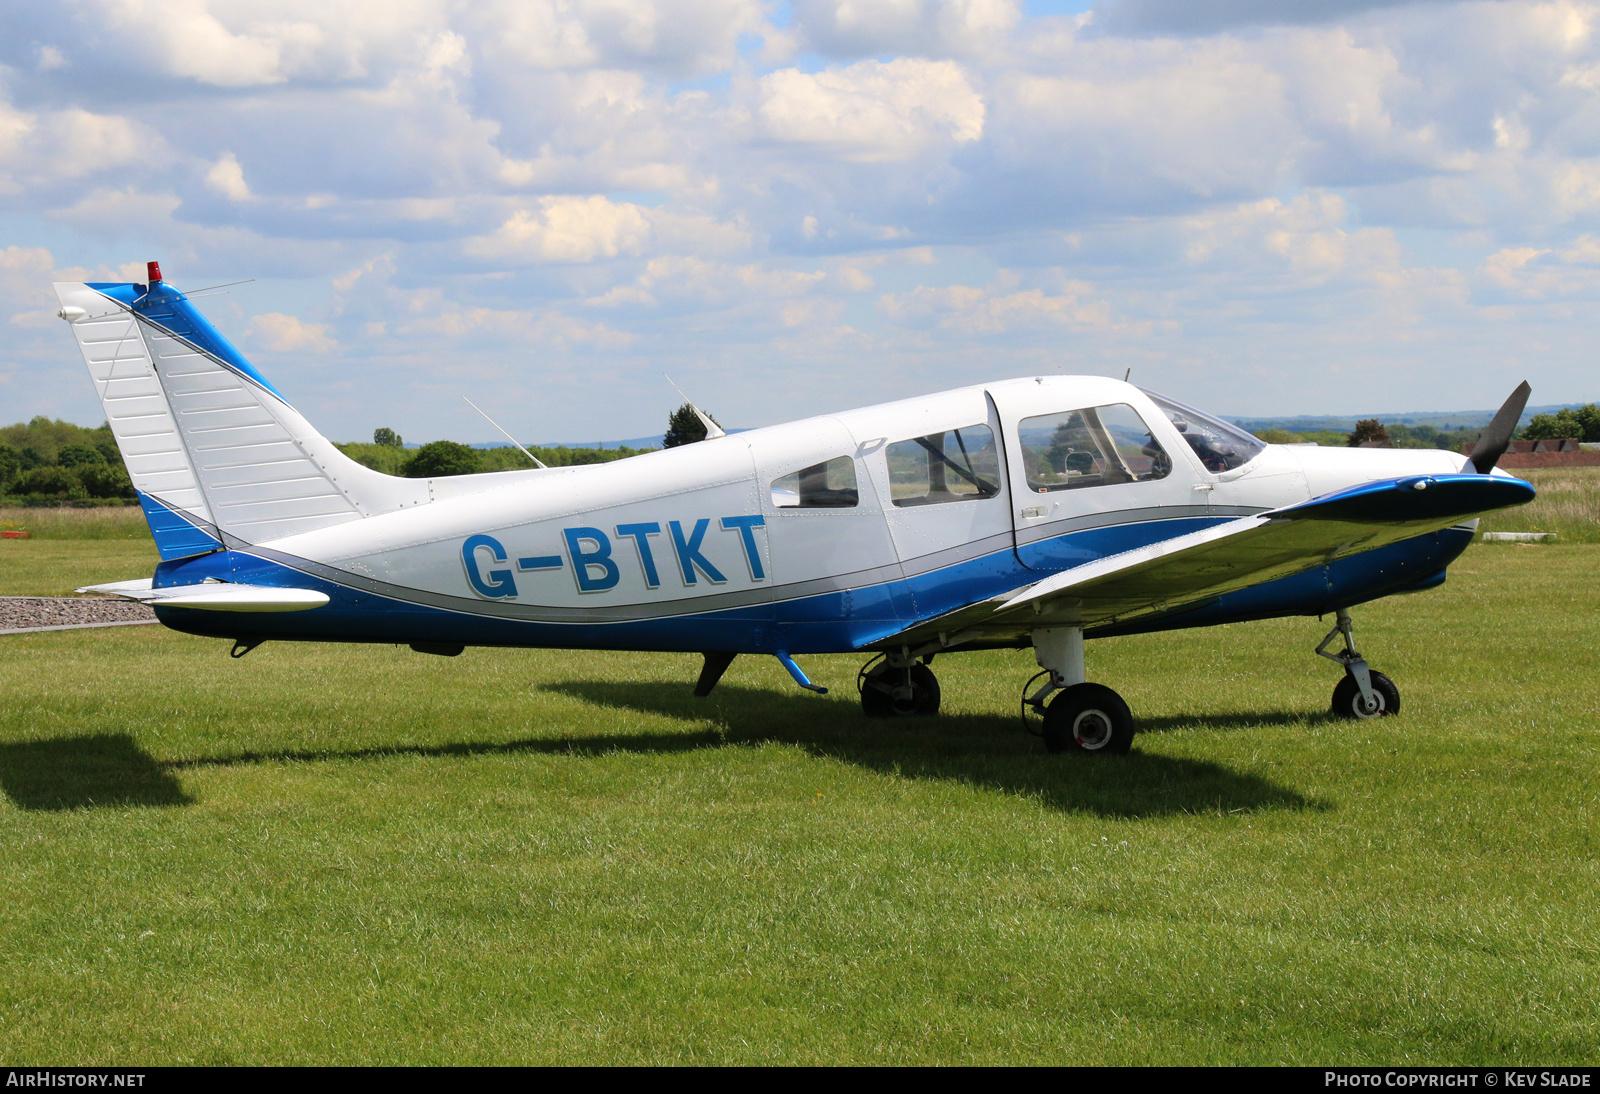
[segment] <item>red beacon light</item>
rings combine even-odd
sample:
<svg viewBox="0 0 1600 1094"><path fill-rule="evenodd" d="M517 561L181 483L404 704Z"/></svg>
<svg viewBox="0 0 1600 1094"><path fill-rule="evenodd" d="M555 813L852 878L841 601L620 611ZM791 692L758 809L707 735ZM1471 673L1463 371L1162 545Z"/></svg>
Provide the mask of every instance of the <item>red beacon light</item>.
<svg viewBox="0 0 1600 1094"><path fill-rule="evenodd" d="M147 268L148 280L152 285L160 282L163 280L158 261L148 261Z"/></svg>

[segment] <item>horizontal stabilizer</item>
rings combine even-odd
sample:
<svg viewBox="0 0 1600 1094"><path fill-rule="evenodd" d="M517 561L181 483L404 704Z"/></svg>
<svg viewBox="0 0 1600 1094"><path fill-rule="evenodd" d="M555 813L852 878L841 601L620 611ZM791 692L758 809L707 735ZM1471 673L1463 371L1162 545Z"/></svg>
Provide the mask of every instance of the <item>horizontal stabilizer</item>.
<svg viewBox="0 0 1600 1094"><path fill-rule="evenodd" d="M143 603L153 607L177 607L213 611L256 612L280 612L308 610L326 605L330 599L326 594L311 590L210 581L195 584L153 589L150 578L79 588L76 592L112 596Z"/></svg>

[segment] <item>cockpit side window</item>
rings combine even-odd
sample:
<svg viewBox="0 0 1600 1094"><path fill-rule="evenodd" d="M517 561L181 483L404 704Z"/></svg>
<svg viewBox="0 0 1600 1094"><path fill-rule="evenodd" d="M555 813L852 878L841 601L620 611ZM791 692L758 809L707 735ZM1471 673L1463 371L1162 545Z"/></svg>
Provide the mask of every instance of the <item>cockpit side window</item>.
<svg viewBox="0 0 1600 1094"><path fill-rule="evenodd" d="M1143 392L1166 414L1208 471L1219 473L1239 468L1256 457L1266 447L1265 443L1242 429L1152 392Z"/></svg>
<svg viewBox="0 0 1600 1094"><path fill-rule="evenodd" d="M979 424L888 444L886 451L890 480L892 504L898 508L984 499L997 496L1000 491L999 463L992 431L985 425Z"/></svg>
<svg viewBox="0 0 1600 1094"><path fill-rule="evenodd" d="M772 504L777 508L852 508L858 505L859 497L854 460L848 456L840 456L775 479L771 485Z"/></svg>
<svg viewBox="0 0 1600 1094"><path fill-rule="evenodd" d="M1121 403L1026 418L1020 422L1018 432L1029 489L1039 493L1160 479L1171 473L1171 459L1133 407Z"/></svg>

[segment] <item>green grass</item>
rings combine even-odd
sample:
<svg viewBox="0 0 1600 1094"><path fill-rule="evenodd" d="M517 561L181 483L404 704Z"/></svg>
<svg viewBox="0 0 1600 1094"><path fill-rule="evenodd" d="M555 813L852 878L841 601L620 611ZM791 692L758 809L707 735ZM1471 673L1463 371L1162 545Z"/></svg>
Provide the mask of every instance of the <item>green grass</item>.
<svg viewBox="0 0 1600 1094"><path fill-rule="evenodd" d="M1469 549L1444 588L1356 610L1360 647L1401 685L1404 713L1376 724L1335 723L1322 714L1338 671L1309 653L1324 625L1296 619L1091 643L1090 674L1124 693L1144 728L1126 759L1048 757L1016 726L1016 691L1033 669L1027 652L941 657L944 715L887 725L861 718L850 686L858 658L803 658L833 696L801 694L769 659L740 658L710 700L693 699L694 657L474 650L453 661L386 647L267 645L234 662L222 643L141 627L0 639L0 948L0 1057L12 1064L716 1062L1590 1063L1600 1045L1600 920L1596 817L1600 551L1563 547Z"/></svg>
<svg viewBox="0 0 1600 1094"><path fill-rule="evenodd" d="M1555 532L1563 543L1600 543L1600 468L1556 468L1552 469L1515 470L1511 473L1530 482L1538 491L1538 497L1527 505L1487 515L1481 522L1481 531L1540 531Z"/></svg>
<svg viewBox="0 0 1600 1094"><path fill-rule="evenodd" d="M148 535L142 540L70 540L50 539L0 540L0 596L64 596L83 586L151 576L160 557Z"/></svg>
<svg viewBox="0 0 1600 1094"><path fill-rule="evenodd" d="M70 508L0 509L0 529L28 531L29 539L0 539L0 596L69 596L78 587L151 576L159 558L141 510L136 507L77 509Z"/></svg>
<svg viewBox="0 0 1600 1094"><path fill-rule="evenodd" d="M19 530L28 532L31 539L87 541L123 540L150 542L151 536L142 511L137 505L88 508L0 508L0 530Z"/></svg>

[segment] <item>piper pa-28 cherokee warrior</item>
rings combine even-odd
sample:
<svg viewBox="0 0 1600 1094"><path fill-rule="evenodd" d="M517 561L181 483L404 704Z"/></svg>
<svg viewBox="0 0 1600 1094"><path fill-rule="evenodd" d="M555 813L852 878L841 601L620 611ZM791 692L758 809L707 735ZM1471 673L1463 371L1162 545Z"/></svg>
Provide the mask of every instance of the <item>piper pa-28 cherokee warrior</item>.
<svg viewBox="0 0 1600 1094"><path fill-rule="evenodd" d="M934 715L941 693L929 664L944 652L1033 647L1041 671L1022 690L1049 751L1126 753L1135 731L1130 709L1113 689L1085 681L1084 639L1302 614L1337 618L1316 651L1344 668L1332 700L1335 715L1363 719L1398 713L1399 691L1355 651L1348 608L1377 598L1436 587L1473 537L1478 514L1530 501L1533 488L1495 468L1529 395L1521 384L1467 457L1440 450L1340 449L1273 445L1178 402L1107 377L1045 376L1000 381L729 435L610 463L425 479L390 477L353 462L327 440L150 263L148 283L61 283L56 286L162 557L153 578L81 589L146 602L168 628L233 640L235 657L268 640L405 643L420 652L455 656L468 645L702 653L697 695L707 695L738 653L774 655L800 686L820 692L793 659L802 653L873 652L857 681L867 715Z"/></svg>

